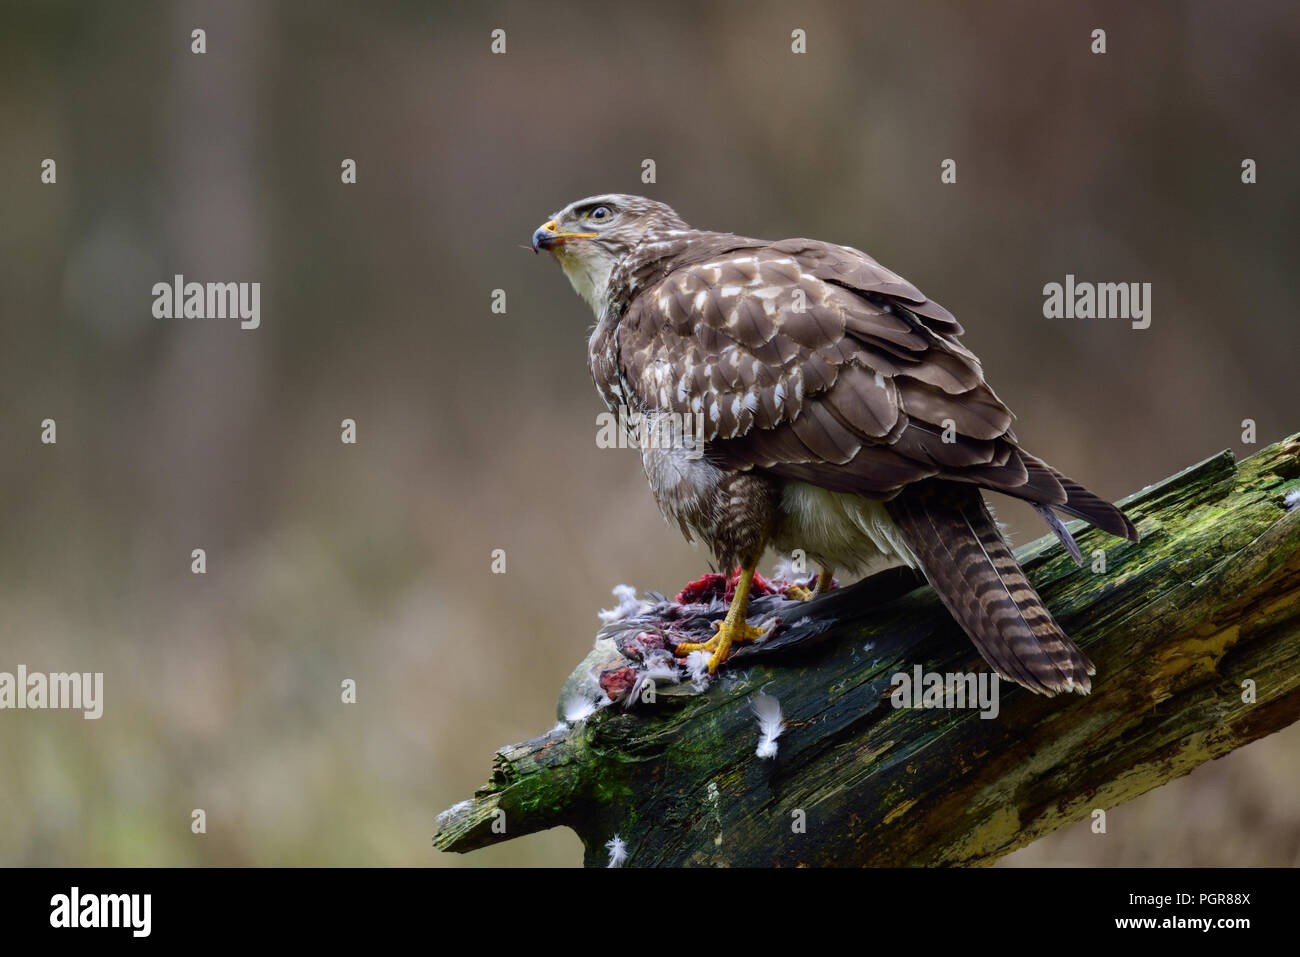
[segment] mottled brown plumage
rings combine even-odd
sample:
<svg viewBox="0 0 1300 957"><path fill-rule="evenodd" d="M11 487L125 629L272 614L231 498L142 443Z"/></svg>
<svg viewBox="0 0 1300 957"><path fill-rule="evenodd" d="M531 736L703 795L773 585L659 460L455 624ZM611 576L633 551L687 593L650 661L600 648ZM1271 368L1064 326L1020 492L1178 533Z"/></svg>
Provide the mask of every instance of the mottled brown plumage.
<svg viewBox="0 0 1300 957"><path fill-rule="evenodd" d="M551 248L598 318L588 349L592 374L606 404L650 415L694 414L703 420L706 455L694 460L678 448L642 450L653 494L668 517L709 545L721 567L753 567L767 544L784 551L800 548L827 567L861 570L888 559L918 566L997 672L1038 692L1089 691L1093 665L1057 626L1015 561L977 491L986 488L1083 518L1113 534L1136 540L1136 529L1120 511L1022 449L1011 429L1012 414L985 382L979 360L958 341L964 330L948 311L860 250L802 238L773 242L689 228L668 206L640 197L610 194L574 203L534 234L534 248ZM1072 546L1058 521L1052 528Z"/></svg>

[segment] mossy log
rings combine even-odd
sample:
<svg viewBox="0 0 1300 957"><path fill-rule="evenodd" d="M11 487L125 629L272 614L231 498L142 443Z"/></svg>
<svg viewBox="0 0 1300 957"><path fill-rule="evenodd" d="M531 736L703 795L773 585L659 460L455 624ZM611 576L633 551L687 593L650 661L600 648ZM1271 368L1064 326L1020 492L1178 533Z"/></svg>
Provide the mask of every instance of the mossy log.
<svg viewBox="0 0 1300 957"><path fill-rule="evenodd" d="M607 864L606 843L617 833L627 847L627 865L985 865L1055 829L1135 797L1300 718L1300 510L1283 501L1300 487L1300 433L1237 463L1226 450L1121 502L1143 536L1137 545L1070 523L1087 562L1078 568L1050 535L1018 550L1018 557L1055 616L1098 666L1091 695L1044 698L1002 681L997 718L985 721L975 709L896 708L890 699L896 673L954 673L987 670L929 586L881 602L879 591L811 645L738 660L703 694L663 696L650 708L602 710L584 722L499 751L490 782L440 818L435 847L462 852L550 827L569 826L581 836L588 866ZM758 732L749 701L761 690L780 699L786 723L775 759L755 757Z"/></svg>

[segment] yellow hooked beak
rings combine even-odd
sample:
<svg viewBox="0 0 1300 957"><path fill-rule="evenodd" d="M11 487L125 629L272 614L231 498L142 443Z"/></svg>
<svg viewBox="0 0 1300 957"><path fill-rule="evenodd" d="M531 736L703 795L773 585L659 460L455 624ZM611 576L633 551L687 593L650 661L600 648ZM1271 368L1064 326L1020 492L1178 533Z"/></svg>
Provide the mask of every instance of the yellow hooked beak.
<svg viewBox="0 0 1300 957"><path fill-rule="evenodd" d="M570 239L595 238L598 234L594 232L558 232L556 222L552 220L545 223L533 232L531 246L535 253L543 249L548 249L560 242Z"/></svg>

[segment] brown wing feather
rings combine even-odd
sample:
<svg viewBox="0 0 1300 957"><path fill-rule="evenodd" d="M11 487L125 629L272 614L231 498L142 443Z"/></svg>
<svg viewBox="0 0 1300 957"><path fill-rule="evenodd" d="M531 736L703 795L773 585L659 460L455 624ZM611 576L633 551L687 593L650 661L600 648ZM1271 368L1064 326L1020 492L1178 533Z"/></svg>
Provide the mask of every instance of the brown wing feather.
<svg viewBox="0 0 1300 957"><path fill-rule="evenodd" d="M1014 417L984 380L979 360L957 340L963 328L943 307L926 299L918 289L859 250L803 239L769 243L721 234L701 233L676 264L659 262L642 270L642 283L617 328L618 362L634 403L645 409L703 413L711 457L727 469L757 469L831 489L888 499L910 484L932 477L973 484L1077 515L1112 533L1135 539L1137 532L1119 510L1019 448L1011 426Z"/></svg>

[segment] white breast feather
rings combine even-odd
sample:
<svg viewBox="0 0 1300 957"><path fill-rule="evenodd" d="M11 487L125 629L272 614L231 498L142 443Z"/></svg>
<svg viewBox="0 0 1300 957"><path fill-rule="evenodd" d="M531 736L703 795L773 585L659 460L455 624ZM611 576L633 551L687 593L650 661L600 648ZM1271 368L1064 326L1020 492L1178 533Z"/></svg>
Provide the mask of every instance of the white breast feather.
<svg viewBox="0 0 1300 957"><path fill-rule="evenodd" d="M783 518L773 544L778 551L787 552L799 547L816 560L849 572L863 571L872 566L902 563L915 568L920 566L882 502L857 495L830 491L802 482L786 482L782 500Z"/></svg>

